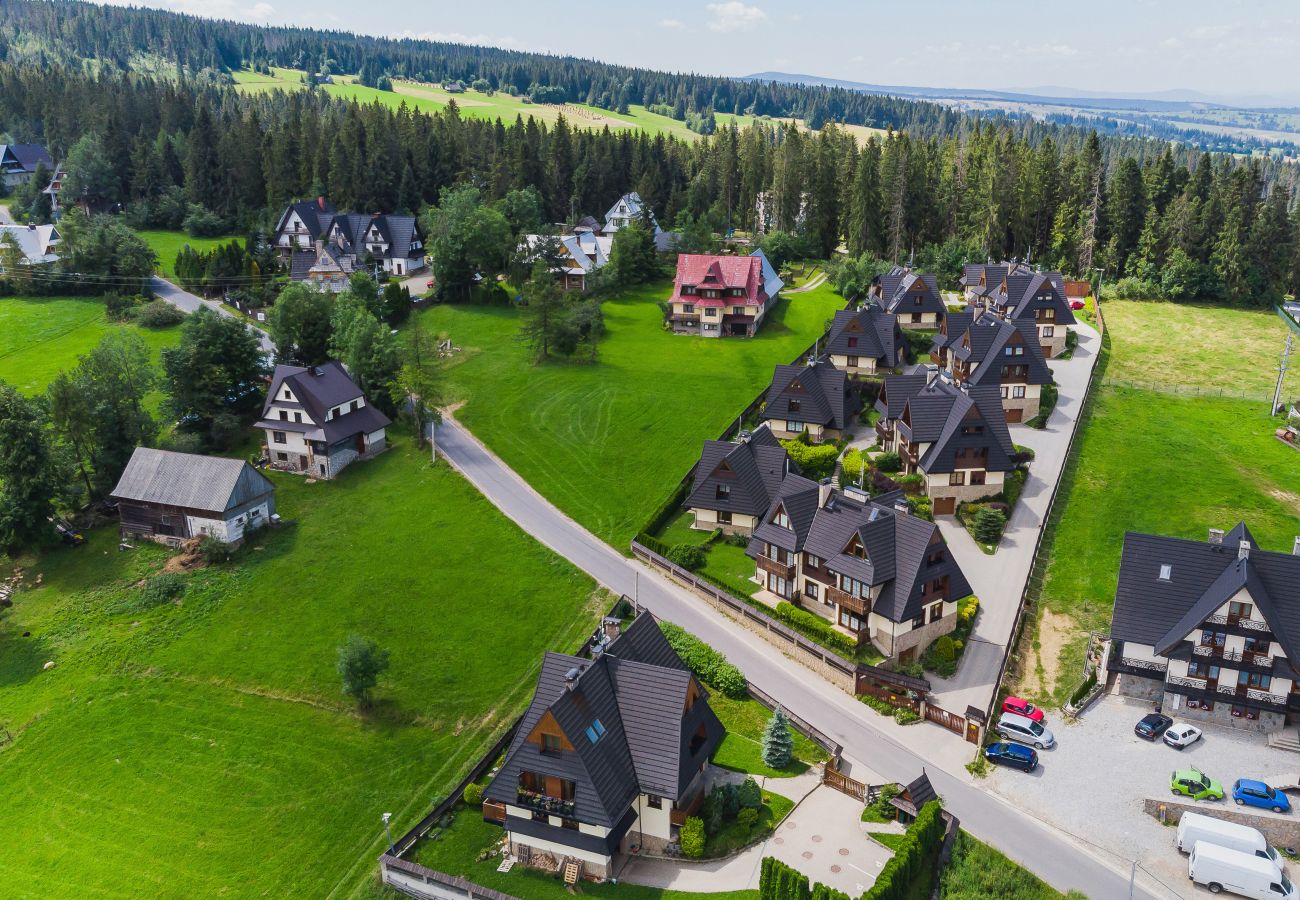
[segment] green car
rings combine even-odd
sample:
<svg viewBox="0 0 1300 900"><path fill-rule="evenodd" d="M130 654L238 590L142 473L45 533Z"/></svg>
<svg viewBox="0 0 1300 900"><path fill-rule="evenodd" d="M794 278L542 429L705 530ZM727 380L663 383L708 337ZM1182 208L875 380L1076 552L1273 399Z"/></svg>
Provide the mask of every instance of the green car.
<svg viewBox="0 0 1300 900"><path fill-rule="evenodd" d="M1210 778L1203 773L1196 769L1181 769L1171 773L1170 787L1173 794L1187 796L1195 800L1211 799L1220 800L1225 797L1224 789L1219 782Z"/></svg>

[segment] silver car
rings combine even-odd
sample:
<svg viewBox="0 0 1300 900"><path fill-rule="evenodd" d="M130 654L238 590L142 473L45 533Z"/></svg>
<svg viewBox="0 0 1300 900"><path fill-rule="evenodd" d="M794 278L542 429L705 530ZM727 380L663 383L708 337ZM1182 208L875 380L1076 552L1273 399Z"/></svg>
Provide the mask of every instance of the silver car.
<svg viewBox="0 0 1300 900"><path fill-rule="evenodd" d="M995 731L1004 738L1033 746L1038 749L1049 749L1055 746L1055 737L1049 729L1027 717L1011 713L1005 713L999 718Z"/></svg>

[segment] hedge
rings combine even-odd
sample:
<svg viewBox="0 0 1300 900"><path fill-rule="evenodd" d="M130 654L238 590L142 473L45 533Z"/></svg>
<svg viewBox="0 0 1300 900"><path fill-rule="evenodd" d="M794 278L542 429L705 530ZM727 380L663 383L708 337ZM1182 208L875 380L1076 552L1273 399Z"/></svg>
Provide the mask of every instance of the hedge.
<svg viewBox="0 0 1300 900"><path fill-rule="evenodd" d="M683 481L676 489L655 511L642 529L642 533L646 535L660 531L667 523L677 515L688 494L691 484L687 481ZM638 540L646 546L650 546L638 535Z"/></svg>
<svg viewBox="0 0 1300 900"><path fill-rule="evenodd" d="M872 887L862 896L861 900L905 900L912 896L929 895L932 886L935 861L942 845L945 826L939 801L935 800L924 805L900 842L894 854L881 870ZM919 893L914 889L916 885L925 886L925 890Z"/></svg>
<svg viewBox="0 0 1300 900"><path fill-rule="evenodd" d="M788 602L781 601L775 609L775 618L788 625L813 640L851 660L856 653L858 644L849 637L835 630L830 623L815 614L799 608Z"/></svg>
<svg viewBox="0 0 1300 900"><path fill-rule="evenodd" d="M764 857L761 864L759 900L850 900L848 895L820 883L815 884L810 888L808 877L781 861L771 857Z"/></svg>
<svg viewBox="0 0 1300 900"><path fill-rule="evenodd" d="M1070 699L1070 705L1076 707L1088 694L1096 686L1098 679L1095 669L1074 692Z"/></svg>
<svg viewBox="0 0 1300 900"><path fill-rule="evenodd" d="M660 628L671 646L686 665L708 685L730 699L745 699L748 695L748 683L743 673L720 653L674 623L659 621Z"/></svg>

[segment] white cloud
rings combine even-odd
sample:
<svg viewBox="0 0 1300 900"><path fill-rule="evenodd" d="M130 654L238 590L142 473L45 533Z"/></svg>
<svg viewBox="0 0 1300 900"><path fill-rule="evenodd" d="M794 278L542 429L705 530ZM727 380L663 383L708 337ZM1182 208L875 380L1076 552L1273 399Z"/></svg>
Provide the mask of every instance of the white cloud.
<svg viewBox="0 0 1300 900"><path fill-rule="evenodd" d="M678 19L670 18L666 18L659 21L659 26L663 28L680 30L685 28L685 24Z"/></svg>
<svg viewBox="0 0 1300 900"><path fill-rule="evenodd" d="M706 8L712 16L707 26L712 30L719 32L732 32L752 29L766 22L768 18L767 13L758 7L747 5L739 0L727 0L727 2L709 3Z"/></svg>
<svg viewBox="0 0 1300 900"><path fill-rule="evenodd" d="M515 37L508 35L491 35L483 33L470 34L458 32L425 31L419 32L407 30L390 35L398 39L410 39L449 43L478 45L511 48L520 46L520 42Z"/></svg>

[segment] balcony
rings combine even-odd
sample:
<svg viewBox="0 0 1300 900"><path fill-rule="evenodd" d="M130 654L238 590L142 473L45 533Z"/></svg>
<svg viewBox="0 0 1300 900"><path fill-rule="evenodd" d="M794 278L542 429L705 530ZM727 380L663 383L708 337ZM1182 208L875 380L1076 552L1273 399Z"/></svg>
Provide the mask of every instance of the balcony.
<svg viewBox="0 0 1300 900"><path fill-rule="evenodd" d="M870 601L847 592L833 586L828 586L826 590L828 598L839 607L861 615L868 614Z"/></svg>
<svg viewBox="0 0 1300 900"><path fill-rule="evenodd" d="M1265 633L1270 631L1268 623L1260 620L1230 615L1215 615L1205 618L1205 625L1224 625L1254 632Z"/></svg>
<svg viewBox="0 0 1300 900"><path fill-rule="evenodd" d="M1163 662L1152 660L1145 660L1122 657L1119 662L1121 667L1158 673L1165 673L1168 665Z"/></svg>
<svg viewBox="0 0 1300 900"><path fill-rule="evenodd" d="M1208 687L1205 679L1173 675L1168 675L1167 680L1168 684L1200 690L1204 690Z"/></svg>
<svg viewBox="0 0 1300 900"><path fill-rule="evenodd" d="M757 567L761 571L766 572L788 580L793 578L795 565L783 563L761 555L756 558Z"/></svg>
<svg viewBox="0 0 1300 900"><path fill-rule="evenodd" d="M1277 705L1286 705L1287 699L1284 695L1277 694L1254 688L1247 688L1245 695L1248 699L1256 702Z"/></svg>
<svg viewBox="0 0 1300 900"><path fill-rule="evenodd" d="M517 805L521 807L536 810L563 817L573 817L575 812L575 803L532 791L518 790L517 795Z"/></svg>

